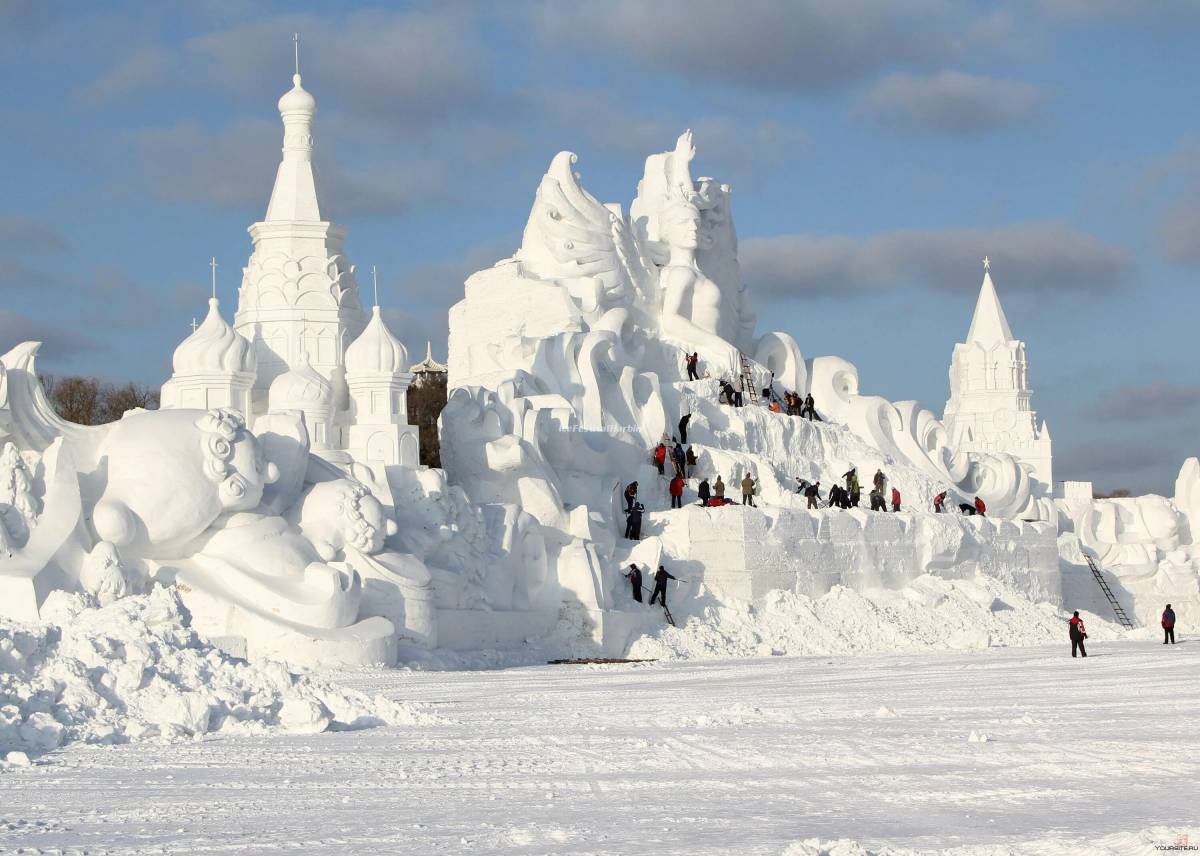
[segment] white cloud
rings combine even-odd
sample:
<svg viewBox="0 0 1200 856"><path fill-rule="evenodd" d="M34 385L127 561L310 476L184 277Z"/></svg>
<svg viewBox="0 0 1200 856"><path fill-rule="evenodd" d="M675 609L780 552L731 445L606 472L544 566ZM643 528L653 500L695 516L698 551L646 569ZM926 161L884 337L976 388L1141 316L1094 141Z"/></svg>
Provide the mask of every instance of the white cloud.
<svg viewBox="0 0 1200 856"><path fill-rule="evenodd" d="M886 126L902 129L967 136L1028 123L1037 119L1042 98L1037 86L1021 81L972 75L956 71L945 70L933 75L895 73L878 82L857 102L856 111Z"/></svg>
<svg viewBox="0 0 1200 856"><path fill-rule="evenodd" d="M805 234L746 239L739 242L743 278L757 294L804 298L869 293L913 285L948 291L977 287L981 257L989 253L993 262L993 275L1006 291L1063 291L1104 293L1127 281L1134 267L1129 253L1062 223L1026 223L994 229L902 230L862 238Z"/></svg>

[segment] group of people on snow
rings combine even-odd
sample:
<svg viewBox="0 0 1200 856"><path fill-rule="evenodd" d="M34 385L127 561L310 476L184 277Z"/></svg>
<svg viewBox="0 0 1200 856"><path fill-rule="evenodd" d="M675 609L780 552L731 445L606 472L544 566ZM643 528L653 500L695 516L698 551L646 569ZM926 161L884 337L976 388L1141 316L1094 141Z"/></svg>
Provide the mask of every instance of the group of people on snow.
<svg viewBox="0 0 1200 856"><path fill-rule="evenodd" d="M1084 623L1078 611L1074 611L1072 618L1068 620L1068 629L1071 646L1071 654L1073 658L1079 656L1087 658L1087 654L1084 642L1088 637ZM1175 636L1174 631L1176 620L1176 616L1171 604L1167 603L1160 621L1164 634L1163 645L1175 644Z"/></svg>

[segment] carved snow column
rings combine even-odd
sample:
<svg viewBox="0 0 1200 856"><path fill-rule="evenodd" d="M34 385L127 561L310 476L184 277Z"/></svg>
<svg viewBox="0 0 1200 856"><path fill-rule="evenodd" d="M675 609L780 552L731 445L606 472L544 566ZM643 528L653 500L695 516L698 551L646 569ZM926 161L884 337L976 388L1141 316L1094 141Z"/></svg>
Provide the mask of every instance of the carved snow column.
<svg viewBox="0 0 1200 856"><path fill-rule="evenodd" d="M346 229L327 220L318 199L316 174L312 160L315 98L302 87L300 75L293 76L294 87L282 96L278 105L284 128L282 155L265 219L248 228L255 248L244 271L234 327L253 343L258 365L250 410L258 416L268 408L268 391L276 378L306 362L332 385L334 411L345 411L348 405L344 365L345 348L360 334L366 321L351 265L342 253Z"/></svg>
<svg viewBox="0 0 1200 856"><path fill-rule="evenodd" d="M299 411L303 413L310 438L310 448L315 454L332 449L334 405L332 384L312 367L305 356L299 367L280 375L272 382L269 392L269 412Z"/></svg>
<svg viewBox="0 0 1200 856"><path fill-rule="evenodd" d="M408 423L407 391L412 379L407 352L403 345L390 331L383 320L379 306L374 306L371 318L361 336L347 348L345 361L350 398L350 424L347 448L356 461L374 466L417 466L419 455L418 428Z"/></svg>
<svg viewBox="0 0 1200 856"><path fill-rule="evenodd" d="M208 313L203 323L179 345L173 356L173 375L161 388L161 408L236 409L246 416L249 412L251 389L255 380L256 360L252 344L226 323L219 313L219 300L210 297Z"/></svg>
<svg viewBox="0 0 1200 856"><path fill-rule="evenodd" d="M944 421L953 445L964 451L1011 454L1031 470L1035 496L1051 496L1053 492L1052 456L1050 432L1044 420L1039 424L1031 405L1032 393L1028 383L1028 368L1025 343L1013 337L990 275L990 262L985 259L985 274L966 343L955 344L950 372L951 395L944 412Z"/></svg>

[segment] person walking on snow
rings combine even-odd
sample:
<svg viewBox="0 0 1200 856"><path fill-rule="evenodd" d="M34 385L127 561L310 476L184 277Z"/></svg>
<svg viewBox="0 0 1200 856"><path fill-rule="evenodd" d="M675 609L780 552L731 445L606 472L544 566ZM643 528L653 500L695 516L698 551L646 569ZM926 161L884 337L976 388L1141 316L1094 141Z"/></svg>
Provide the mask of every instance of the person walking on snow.
<svg viewBox="0 0 1200 856"><path fill-rule="evenodd" d="M627 517L627 524L625 532L625 539L640 541L640 533L644 508L643 504L639 502L634 504Z"/></svg>
<svg viewBox="0 0 1200 856"><path fill-rule="evenodd" d="M638 482L634 481L629 484L626 488L623 495L626 503L626 514L631 512L636 501L638 486Z"/></svg>
<svg viewBox="0 0 1200 856"><path fill-rule="evenodd" d="M685 358L688 378L689 381L695 380L699 380L698 371L698 352L694 352Z"/></svg>
<svg viewBox="0 0 1200 856"><path fill-rule="evenodd" d="M813 509L819 508L819 502L821 498L820 491L820 482L818 479L815 483L808 485L803 492L807 499L807 509Z"/></svg>
<svg viewBox="0 0 1200 856"><path fill-rule="evenodd" d="M1076 657L1076 650L1086 659L1087 655L1084 645L1084 641L1087 637L1084 623L1076 610L1069 622L1069 634L1072 646L1072 658Z"/></svg>
<svg viewBox="0 0 1200 856"><path fill-rule="evenodd" d="M975 513L979 516L986 516L986 506L983 500L978 495L974 499Z"/></svg>
<svg viewBox="0 0 1200 856"><path fill-rule="evenodd" d="M664 466L667 452L665 443L661 442L654 448L652 458L657 470L660 475L664 475Z"/></svg>
<svg viewBox="0 0 1200 856"><path fill-rule="evenodd" d="M1161 625L1164 630L1164 645L1168 644L1168 639L1171 644L1175 644L1174 632L1175 618L1175 614L1172 608L1171 604L1167 604L1161 619Z"/></svg>
<svg viewBox="0 0 1200 856"><path fill-rule="evenodd" d="M707 478L703 478L699 483L697 491L698 498L701 506L706 506L711 496L711 490Z"/></svg>
<svg viewBox="0 0 1200 856"><path fill-rule="evenodd" d="M755 485L755 481L748 472L741 482L742 494L742 505L748 505L751 507L755 507L753 498Z"/></svg>
<svg viewBox="0 0 1200 856"><path fill-rule="evenodd" d="M714 496L718 499L724 499L726 487L720 475L718 475L712 487Z"/></svg>
<svg viewBox="0 0 1200 856"><path fill-rule="evenodd" d="M945 510L944 504L947 496L947 491L943 491L935 496L933 502L935 513L943 513Z"/></svg>
<svg viewBox="0 0 1200 856"><path fill-rule="evenodd" d="M901 512L901 495L897 488L893 487L891 492L892 512Z"/></svg>
<svg viewBox="0 0 1200 856"><path fill-rule="evenodd" d="M679 441L682 445L687 443L687 429L692 415L689 413L681 417L678 424L679 436Z"/></svg>
<svg viewBox="0 0 1200 856"><path fill-rule="evenodd" d="M639 567L635 564L631 564L628 570L622 575L629 580L632 588L632 597L637 603L642 603L642 573Z"/></svg>
<svg viewBox="0 0 1200 856"><path fill-rule="evenodd" d="M685 483L682 477L676 475L670 483L669 488L671 499L671 508L682 508L682 497Z"/></svg>
<svg viewBox="0 0 1200 856"><path fill-rule="evenodd" d="M668 579L677 579L667 571L661 564L654 576L655 585L649 603L654 606L656 597L663 607L666 608L666 585Z"/></svg>

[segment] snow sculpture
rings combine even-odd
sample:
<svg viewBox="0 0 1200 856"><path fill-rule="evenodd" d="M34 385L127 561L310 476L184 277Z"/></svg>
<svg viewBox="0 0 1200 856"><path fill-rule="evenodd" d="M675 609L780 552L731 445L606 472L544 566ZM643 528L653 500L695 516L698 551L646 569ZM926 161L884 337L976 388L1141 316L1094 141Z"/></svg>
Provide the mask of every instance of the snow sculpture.
<svg viewBox="0 0 1200 856"><path fill-rule="evenodd" d="M372 317L363 333L346 350L345 361L351 403L348 448L353 458L384 467L391 465L417 466L418 462L417 427L408 424L407 390L412 380L407 352L403 345L384 324L379 305L372 308Z"/></svg>
<svg viewBox="0 0 1200 856"><path fill-rule="evenodd" d="M449 399L441 419L443 464L474 502L519 509L540 523L548 573L589 610L602 610L613 604L612 568L630 554L617 538L622 525L618 490L639 475L653 492L655 475L646 469L652 447L674 431L681 413L694 412L693 431L702 439L701 466L733 476L753 472L772 502L791 503L794 447L763 449L774 438L751 410L731 413L714 406L717 376L741 382L742 366L756 389L769 385L814 395L822 415L847 427L874 451L926 507L938 489L950 488L968 499L980 494L996 516L1046 519L1049 511L1031 500L1029 474L1009 456L970 454L954 447L942 422L912 402L893 403L860 394L855 366L834 356L805 361L798 342L784 331L757 336L738 266L729 187L709 178L692 181L693 140L687 131L670 152L649 156L628 219L617 204L602 204L581 185L572 152L558 153L541 179L518 252L466 280L464 298L450 310ZM683 355L697 350L709 380L684 383ZM791 425L784 443L812 444L811 430Z"/></svg>
<svg viewBox="0 0 1200 856"><path fill-rule="evenodd" d="M250 412L250 391L254 382L257 366L253 349L249 341L232 329L221 317L217 297L209 299L209 310L204 322L178 346L173 356L173 375L161 389L161 407L166 408L233 408L245 414Z"/></svg>
<svg viewBox="0 0 1200 856"><path fill-rule="evenodd" d="M1074 565L1083 582L1080 599L1099 596L1080 551L1086 551L1112 579L1118 600L1145 625L1154 626L1165 603L1171 602L1179 609L1200 609L1200 545L1195 539L1200 482L1200 461L1191 457L1181 466L1173 499L1156 495L1092 500L1090 492L1080 495L1076 492L1056 501L1063 533L1060 546L1065 566ZM1106 612L1108 605L1101 600L1096 609Z"/></svg>
<svg viewBox="0 0 1200 856"><path fill-rule="evenodd" d="M1014 338L1000 303L990 272L990 260L984 258L985 273L966 342L955 345L950 372L951 396L945 407L944 420L954 446L965 451L988 453L997 452L1012 455L1030 470L1035 497L1050 497L1053 493L1052 457L1050 431L1044 420L1038 425L1036 413L1032 411L1025 343Z"/></svg>

